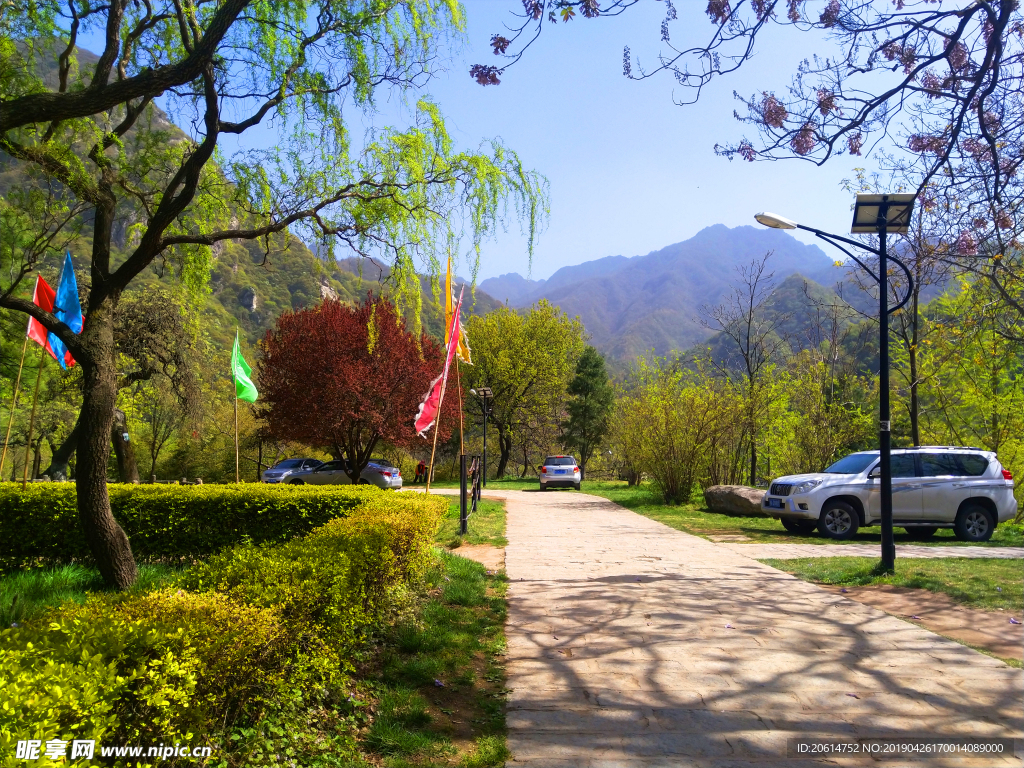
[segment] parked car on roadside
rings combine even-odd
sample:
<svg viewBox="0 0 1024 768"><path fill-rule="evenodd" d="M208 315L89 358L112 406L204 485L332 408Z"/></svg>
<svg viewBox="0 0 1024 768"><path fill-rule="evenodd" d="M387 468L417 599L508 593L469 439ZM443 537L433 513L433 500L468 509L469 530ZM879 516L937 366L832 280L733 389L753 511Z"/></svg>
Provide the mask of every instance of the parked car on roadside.
<svg viewBox="0 0 1024 768"><path fill-rule="evenodd" d="M580 491L581 475L579 465L573 456L548 456L539 468L539 476L540 490L557 487L572 487Z"/></svg>
<svg viewBox="0 0 1024 768"><path fill-rule="evenodd" d="M334 460L322 464L312 470L296 473L287 481L291 484L313 484L317 485L340 484L352 484L347 471L347 462L343 460ZM359 484L372 484L384 489L400 490L402 486L402 480L400 470L389 463L382 460L372 459L360 474Z"/></svg>
<svg viewBox="0 0 1024 768"><path fill-rule="evenodd" d="M957 539L969 542L987 541L999 523L1012 519L1017 511L1012 474L1001 465L994 452L976 448L948 446L923 446L910 449L893 449L891 458L893 522L918 538L930 537L940 528L953 528ZM816 528L822 535L834 539L849 539L860 527L879 525L881 520L879 451L866 451L852 454L834 463L823 472L781 477L773 481L763 496L761 507L765 514L780 520L788 531L807 534Z"/></svg>
<svg viewBox="0 0 1024 768"><path fill-rule="evenodd" d="M310 471L324 462L316 459L306 458L294 458L292 459L286 459L263 471L260 478L267 483L278 483L285 482L293 475L299 472Z"/></svg>

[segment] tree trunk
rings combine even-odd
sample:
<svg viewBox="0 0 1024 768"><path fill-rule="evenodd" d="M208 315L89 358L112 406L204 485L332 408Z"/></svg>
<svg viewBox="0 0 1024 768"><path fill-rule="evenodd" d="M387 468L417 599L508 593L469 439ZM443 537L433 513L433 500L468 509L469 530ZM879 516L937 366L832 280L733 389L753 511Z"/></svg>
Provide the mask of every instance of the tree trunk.
<svg viewBox="0 0 1024 768"><path fill-rule="evenodd" d="M36 439L33 459L32 472L32 480L36 479L40 476L39 473L41 466L41 450L43 438L41 436Z"/></svg>
<svg viewBox="0 0 1024 768"><path fill-rule="evenodd" d="M110 438L118 390L113 331L113 301L109 299L96 306L90 306L88 322L83 332L82 341L91 354L89 360L81 361L84 379L84 398L78 426L80 431L76 477L77 500L80 523L100 573L108 586L121 590L129 588L136 581L137 571L128 538L111 513L107 484L107 469L110 452Z"/></svg>
<svg viewBox="0 0 1024 768"><path fill-rule="evenodd" d="M119 409L115 409L111 430L111 437L117 461L120 483L140 483L140 478L133 445L130 440L124 438L128 433L128 427L125 413Z"/></svg>
<svg viewBox="0 0 1024 768"><path fill-rule="evenodd" d="M499 463L496 474L496 478L504 477L505 471L511 455L512 447L512 438L499 432L499 444L500 454Z"/></svg>
<svg viewBox="0 0 1024 768"><path fill-rule="evenodd" d="M750 457L750 487L756 487L757 483L757 458L756 441L754 440L752 434L751 438Z"/></svg>

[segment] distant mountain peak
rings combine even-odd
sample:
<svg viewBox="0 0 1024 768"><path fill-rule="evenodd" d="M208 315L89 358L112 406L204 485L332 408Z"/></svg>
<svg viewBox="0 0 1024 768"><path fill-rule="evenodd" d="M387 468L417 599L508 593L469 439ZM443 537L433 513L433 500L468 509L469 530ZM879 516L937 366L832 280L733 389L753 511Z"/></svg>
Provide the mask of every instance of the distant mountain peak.
<svg viewBox="0 0 1024 768"><path fill-rule="evenodd" d="M705 227L692 237L641 256L609 256L558 269L548 280L528 280L514 273L480 282L481 290L515 307L526 307L544 297L569 314L580 316L594 344L613 359L629 360L652 349L659 355L682 350L708 338L709 332L696 320L699 306L719 304L737 282L737 268L773 252L769 265L778 285L797 272L812 282L827 286L841 280L846 270L838 269L819 247L802 243L785 232L746 225L731 228L721 223Z"/></svg>

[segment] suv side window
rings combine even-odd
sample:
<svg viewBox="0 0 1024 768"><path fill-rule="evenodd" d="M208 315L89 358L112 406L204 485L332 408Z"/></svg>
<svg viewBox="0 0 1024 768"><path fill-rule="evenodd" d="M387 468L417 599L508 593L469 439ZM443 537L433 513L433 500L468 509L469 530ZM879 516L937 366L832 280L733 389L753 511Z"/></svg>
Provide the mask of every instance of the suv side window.
<svg viewBox="0 0 1024 768"><path fill-rule="evenodd" d="M989 462L986 457L975 454L955 454L963 470L962 474L966 476L978 477L984 474L987 470L989 466Z"/></svg>
<svg viewBox="0 0 1024 768"><path fill-rule="evenodd" d="M891 456L890 462L892 478L912 478L916 476L915 462L913 454L897 454Z"/></svg>
<svg viewBox="0 0 1024 768"><path fill-rule="evenodd" d="M949 476L960 476L963 474L958 463L955 455L947 453L921 453L922 467L922 475L926 477Z"/></svg>

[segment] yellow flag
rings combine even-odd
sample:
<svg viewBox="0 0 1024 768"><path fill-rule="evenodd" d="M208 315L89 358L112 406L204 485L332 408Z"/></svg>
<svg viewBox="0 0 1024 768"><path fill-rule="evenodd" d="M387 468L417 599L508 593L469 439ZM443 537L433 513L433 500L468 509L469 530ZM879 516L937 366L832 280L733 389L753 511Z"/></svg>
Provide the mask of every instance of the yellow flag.
<svg viewBox="0 0 1024 768"><path fill-rule="evenodd" d="M451 257L448 258L445 286L445 342L446 348L451 342L449 335L449 330L454 312L453 301L453 290L451 266ZM462 362L472 366L471 353L466 332L462 325L460 316L459 333L457 355Z"/></svg>

